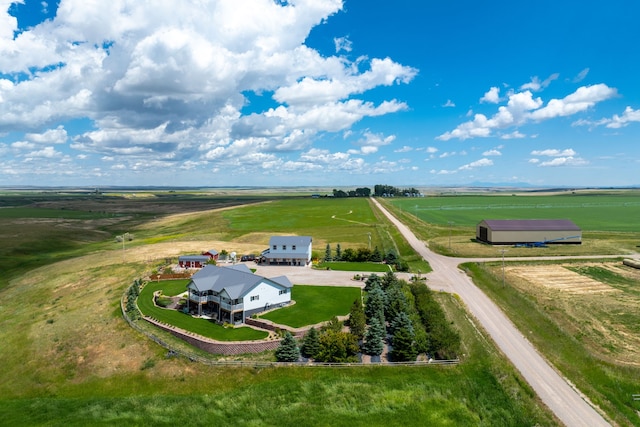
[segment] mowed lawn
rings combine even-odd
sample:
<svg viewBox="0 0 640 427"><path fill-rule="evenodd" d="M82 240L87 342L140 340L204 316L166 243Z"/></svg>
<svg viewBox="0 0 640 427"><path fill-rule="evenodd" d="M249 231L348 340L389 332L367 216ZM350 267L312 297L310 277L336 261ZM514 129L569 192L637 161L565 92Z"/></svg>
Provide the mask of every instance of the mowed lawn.
<svg viewBox="0 0 640 427"><path fill-rule="evenodd" d="M166 295L176 295L181 293L180 289L184 290L189 280L170 280L172 281L149 282L142 290L138 298L138 306L141 312L147 316L154 318L162 322L173 325L182 329L193 332L205 337L220 341L235 341L258 340L266 338L269 334L263 331L259 331L248 327L230 327L226 328L218 324L206 319L195 318L190 315L174 310L161 308L154 305L153 300L153 293L158 290L163 290Z"/></svg>
<svg viewBox="0 0 640 427"><path fill-rule="evenodd" d="M294 305L273 311L261 316L263 318L279 324L290 326L295 328L304 326L311 325L330 320L333 316L342 316L348 314L354 301L361 297L361 289L357 287L309 286L300 285L294 285L292 292L292 298L295 302Z"/></svg>

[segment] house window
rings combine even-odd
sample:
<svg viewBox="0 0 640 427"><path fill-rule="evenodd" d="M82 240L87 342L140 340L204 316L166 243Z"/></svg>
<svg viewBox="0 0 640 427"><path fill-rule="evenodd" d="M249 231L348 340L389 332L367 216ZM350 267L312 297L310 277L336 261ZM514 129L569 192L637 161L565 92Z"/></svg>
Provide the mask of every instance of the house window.
<svg viewBox="0 0 640 427"><path fill-rule="evenodd" d="M255 301L259 300L259 295L253 295L255 296L251 296L250 299L251 301Z"/></svg>
<svg viewBox="0 0 640 427"><path fill-rule="evenodd" d="M284 252L287 248L287 246L286 245L282 245L282 249Z"/></svg>
<svg viewBox="0 0 640 427"><path fill-rule="evenodd" d="M289 292L288 291L287 289L284 289L279 291L279 295L285 294Z"/></svg>
<svg viewBox="0 0 640 427"><path fill-rule="evenodd" d="M273 245L273 249L274 251L277 250L277 245Z"/></svg>
<svg viewBox="0 0 640 427"><path fill-rule="evenodd" d="M296 249L296 245L292 245L292 250L295 251Z"/></svg>

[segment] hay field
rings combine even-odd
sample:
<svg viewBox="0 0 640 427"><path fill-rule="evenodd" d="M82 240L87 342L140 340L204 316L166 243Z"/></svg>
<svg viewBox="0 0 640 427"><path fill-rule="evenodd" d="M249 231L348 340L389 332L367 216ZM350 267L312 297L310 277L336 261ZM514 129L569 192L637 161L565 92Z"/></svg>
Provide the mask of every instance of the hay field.
<svg viewBox="0 0 640 427"><path fill-rule="evenodd" d="M508 282L536 300L538 305L565 330L581 342L590 353L610 363L640 367L640 270L624 266L619 262L608 262L604 263L593 263L514 266L507 265L505 271ZM612 273L606 277L626 278L618 282L630 284L625 286L596 279L575 271L590 268Z"/></svg>

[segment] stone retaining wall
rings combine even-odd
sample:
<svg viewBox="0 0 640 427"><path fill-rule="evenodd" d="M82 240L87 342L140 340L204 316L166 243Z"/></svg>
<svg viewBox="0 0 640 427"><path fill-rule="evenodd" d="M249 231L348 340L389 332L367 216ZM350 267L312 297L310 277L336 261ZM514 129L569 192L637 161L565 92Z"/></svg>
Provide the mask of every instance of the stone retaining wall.
<svg viewBox="0 0 640 427"><path fill-rule="evenodd" d="M145 320L200 349L213 354L234 355L249 353L259 353L264 351L277 349L280 344L280 339L264 341L228 342L222 342L210 340L200 336L179 329L151 318L144 317Z"/></svg>

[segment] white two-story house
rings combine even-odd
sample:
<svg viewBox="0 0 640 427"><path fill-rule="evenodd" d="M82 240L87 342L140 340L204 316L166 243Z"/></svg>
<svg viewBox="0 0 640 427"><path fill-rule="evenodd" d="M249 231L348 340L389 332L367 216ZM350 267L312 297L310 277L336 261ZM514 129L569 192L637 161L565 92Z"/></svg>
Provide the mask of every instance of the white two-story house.
<svg viewBox="0 0 640 427"><path fill-rule="evenodd" d="M268 264L281 265L286 265L305 266L311 262L312 252L312 238L309 236L274 236L270 238L269 248L262 253L263 261Z"/></svg>
<svg viewBox="0 0 640 427"><path fill-rule="evenodd" d="M279 306L291 303L291 292L293 285L285 275L269 279L253 274L245 264L239 264L228 267L220 267L209 264L193 275L187 287L188 292L187 309L201 316L208 315L220 322L239 323L244 323L246 317Z"/></svg>

